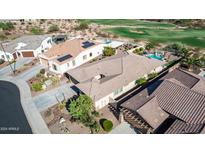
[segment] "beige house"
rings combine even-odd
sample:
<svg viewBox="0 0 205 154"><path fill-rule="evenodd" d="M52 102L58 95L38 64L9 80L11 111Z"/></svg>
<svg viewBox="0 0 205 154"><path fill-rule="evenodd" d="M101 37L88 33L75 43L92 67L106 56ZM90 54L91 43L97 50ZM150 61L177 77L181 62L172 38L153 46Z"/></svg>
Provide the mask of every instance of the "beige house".
<svg viewBox="0 0 205 154"><path fill-rule="evenodd" d="M68 74L73 82L76 83L76 87L83 93L91 97L95 103L95 107L97 110L102 108L124 93L136 86L136 80L147 75L152 72L158 72L162 70L165 62L153 59L150 59L144 56L135 55L131 55L126 53L121 53L114 56L109 57L99 61L88 64L72 70L68 71Z"/></svg>

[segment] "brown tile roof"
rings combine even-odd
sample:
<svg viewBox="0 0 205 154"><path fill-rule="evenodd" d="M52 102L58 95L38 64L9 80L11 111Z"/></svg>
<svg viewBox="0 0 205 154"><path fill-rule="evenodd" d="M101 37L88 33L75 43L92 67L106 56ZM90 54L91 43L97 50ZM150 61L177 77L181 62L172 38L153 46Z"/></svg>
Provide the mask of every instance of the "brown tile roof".
<svg viewBox="0 0 205 154"><path fill-rule="evenodd" d="M188 124L178 119L176 119L172 125L166 130L165 134L185 134L196 133L200 133L203 127L203 125L199 124L200 125Z"/></svg>
<svg viewBox="0 0 205 154"><path fill-rule="evenodd" d="M161 108L169 113L186 122L192 124L204 124L205 122L205 95L202 95L202 94L188 88L172 82L167 80L166 79L154 93Z"/></svg>
<svg viewBox="0 0 205 154"><path fill-rule="evenodd" d="M156 97L153 97L149 102L145 104L139 109L137 111L138 114L143 117L143 118L151 127L155 129L159 127L161 124L162 123L169 117L169 114L162 110L159 105L156 99Z"/></svg>
<svg viewBox="0 0 205 154"><path fill-rule="evenodd" d="M48 51L49 52L44 53L43 55L48 58L48 59L53 58L67 54L69 54L73 57L75 57L82 52L87 49L89 48L84 48L82 46L83 40L79 39L71 39L73 40L68 40L62 43L58 44L55 45L51 47ZM90 48L91 48L95 46L95 45L91 47Z"/></svg>
<svg viewBox="0 0 205 154"><path fill-rule="evenodd" d="M158 60L150 59L146 57L137 55L121 54L122 55L117 55L106 58L100 61L83 66L69 71L68 74L69 74L76 80L81 83L76 85L80 90L91 97L96 101L104 97L118 89L129 84L132 81L144 76L144 75L149 73L156 68L163 65L165 63L163 62ZM96 76L102 73L105 77L100 80L96 80L95 77Z"/></svg>

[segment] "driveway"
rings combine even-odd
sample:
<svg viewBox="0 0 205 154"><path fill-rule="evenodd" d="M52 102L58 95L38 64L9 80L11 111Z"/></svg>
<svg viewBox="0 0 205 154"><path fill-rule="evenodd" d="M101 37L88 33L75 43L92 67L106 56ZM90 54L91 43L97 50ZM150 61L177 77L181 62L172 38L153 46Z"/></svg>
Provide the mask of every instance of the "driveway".
<svg viewBox="0 0 205 154"><path fill-rule="evenodd" d="M34 76L36 76L37 72L38 74L39 72L42 68L46 68L46 66L41 64L37 64L39 65L34 66L28 70L24 72L23 72L15 77L15 79L24 79L22 80L26 81L30 79Z"/></svg>
<svg viewBox="0 0 205 154"><path fill-rule="evenodd" d="M0 106L0 134L31 134L32 132L31 128L24 113L23 109L21 105L20 94L20 92L17 86L10 82L4 81L0 81L0 99L1 97Z"/></svg>
<svg viewBox="0 0 205 154"><path fill-rule="evenodd" d="M16 67L15 65L16 69L17 69L24 65L25 64L26 64L32 61L34 59L32 58L21 58L23 59L18 59L16 63ZM0 76L8 75L8 74L12 73L10 66L7 66L1 69L0 70ZM14 67L14 64L12 64L12 67Z"/></svg>
<svg viewBox="0 0 205 154"><path fill-rule="evenodd" d="M59 100L63 100L64 97L64 95L66 99L68 99L72 97L74 95L76 95L76 93L70 88L71 84L68 84L66 83L54 89L41 94L37 96L33 97L33 100L36 105L37 108L40 112L58 103L58 102L56 98L56 96Z"/></svg>

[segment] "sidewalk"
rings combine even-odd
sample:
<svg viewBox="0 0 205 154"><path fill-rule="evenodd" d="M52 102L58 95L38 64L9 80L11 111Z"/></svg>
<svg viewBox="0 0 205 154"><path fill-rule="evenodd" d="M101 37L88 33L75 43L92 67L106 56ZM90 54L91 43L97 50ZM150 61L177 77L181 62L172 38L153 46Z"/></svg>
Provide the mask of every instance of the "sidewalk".
<svg viewBox="0 0 205 154"><path fill-rule="evenodd" d="M12 82L12 83L17 85L20 91L21 99L21 103L24 110L24 112L30 125L32 129L32 132L36 134L50 134L50 132L47 126L41 116L38 110L35 105L31 96L30 90L28 85L24 80L20 79L16 80L15 78L9 77L5 76L7 77L0 77L0 80L4 80L7 81Z"/></svg>

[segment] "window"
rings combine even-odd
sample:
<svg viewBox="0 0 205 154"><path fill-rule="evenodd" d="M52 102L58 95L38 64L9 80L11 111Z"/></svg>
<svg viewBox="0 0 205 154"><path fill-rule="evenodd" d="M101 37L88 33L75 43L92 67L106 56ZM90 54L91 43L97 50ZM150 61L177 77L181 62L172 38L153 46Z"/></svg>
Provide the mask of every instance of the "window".
<svg viewBox="0 0 205 154"><path fill-rule="evenodd" d="M53 69L57 71L57 67L54 63L53 65Z"/></svg>
<svg viewBox="0 0 205 154"><path fill-rule="evenodd" d="M91 57L92 57L92 52L88 55Z"/></svg>
<svg viewBox="0 0 205 154"><path fill-rule="evenodd" d="M73 66L75 66L75 60L72 61Z"/></svg>
<svg viewBox="0 0 205 154"><path fill-rule="evenodd" d="M67 63L67 67L69 68L69 63Z"/></svg>
<svg viewBox="0 0 205 154"><path fill-rule="evenodd" d="M87 59L87 55L84 55L83 58L83 60L86 60Z"/></svg>
<svg viewBox="0 0 205 154"><path fill-rule="evenodd" d="M115 91L114 92L114 96L117 95L123 91L123 88L120 88Z"/></svg>

